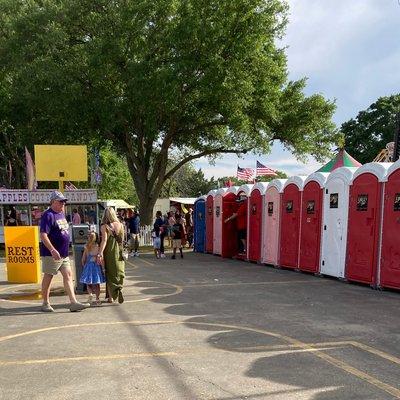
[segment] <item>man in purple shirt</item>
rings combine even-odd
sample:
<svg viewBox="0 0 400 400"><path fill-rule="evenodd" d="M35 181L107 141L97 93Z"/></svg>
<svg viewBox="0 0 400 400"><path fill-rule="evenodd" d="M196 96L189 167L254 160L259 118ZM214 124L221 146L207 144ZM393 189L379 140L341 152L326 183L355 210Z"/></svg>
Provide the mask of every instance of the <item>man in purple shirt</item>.
<svg viewBox="0 0 400 400"><path fill-rule="evenodd" d="M75 296L69 257L69 242L70 240L68 228L69 226L65 216L65 204L67 200L63 194L58 191L54 191L50 197L50 206L42 215L40 225L40 234L41 242L40 253L42 257L42 272L44 273L42 283L42 292L43 304L41 308L42 312L55 312L49 302L50 288L51 282L54 276L60 271L63 277L64 287L67 294L70 300L70 312L80 311L90 306L89 305L78 302Z"/></svg>

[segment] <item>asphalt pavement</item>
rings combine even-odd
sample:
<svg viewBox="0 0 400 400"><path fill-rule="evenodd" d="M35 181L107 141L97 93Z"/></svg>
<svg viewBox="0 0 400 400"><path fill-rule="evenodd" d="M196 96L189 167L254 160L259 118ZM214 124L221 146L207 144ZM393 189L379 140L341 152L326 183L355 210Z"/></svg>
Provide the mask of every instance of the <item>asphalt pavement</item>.
<svg viewBox="0 0 400 400"><path fill-rule="evenodd" d="M220 400L251 399L375 400L400 399L400 293L392 291L378 291L362 285L350 284L338 280L186 251L183 259L156 259L151 253L130 259L127 263L123 305L105 304L77 313L70 313L59 275L54 282L51 300L56 313L40 312L40 286L33 284L13 284L6 281L4 258L0 265L0 400L105 399L216 399ZM78 298L85 301L85 294Z"/></svg>

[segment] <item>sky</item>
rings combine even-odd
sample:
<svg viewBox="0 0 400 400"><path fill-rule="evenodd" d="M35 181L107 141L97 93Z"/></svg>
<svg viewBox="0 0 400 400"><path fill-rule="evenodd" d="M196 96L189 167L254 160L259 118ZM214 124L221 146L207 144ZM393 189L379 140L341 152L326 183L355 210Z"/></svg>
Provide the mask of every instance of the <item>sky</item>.
<svg viewBox="0 0 400 400"><path fill-rule="evenodd" d="M335 100L337 108L333 120L338 127L344 122L356 117L359 111L365 110L380 97L400 93L400 0L289 0L290 9L289 22L283 44L287 49L289 80L297 80L304 77L308 78L305 94L321 93L326 99ZM196 168L201 168L206 178L236 175L236 166L255 168L256 159L269 167L286 172L288 176L297 175L307 175L315 171L322 165L311 158L304 164L298 161L278 143L274 143L271 154L260 156L248 155L240 159L235 155L227 155L219 158L213 166L205 159L199 159L195 164Z"/></svg>

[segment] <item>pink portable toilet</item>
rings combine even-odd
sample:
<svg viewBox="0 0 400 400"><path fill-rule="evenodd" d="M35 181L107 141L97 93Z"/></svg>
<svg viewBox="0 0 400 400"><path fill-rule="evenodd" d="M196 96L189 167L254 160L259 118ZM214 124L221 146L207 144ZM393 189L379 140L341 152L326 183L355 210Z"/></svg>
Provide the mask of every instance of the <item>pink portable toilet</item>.
<svg viewBox="0 0 400 400"><path fill-rule="evenodd" d="M279 250L280 228L281 201L284 185L287 180L285 179L274 179L268 183L268 184L264 199L264 207L262 225L262 252L261 261L266 264L271 264L275 266L279 265Z"/></svg>
<svg viewBox="0 0 400 400"><path fill-rule="evenodd" d="M215 190L210 190L206 198L206 253L213 253L213 225L214 205L214 197L217 191Z"/></svg>
<svg viewBox="0 0 400 400"><path fill-rule="evenodd" d="M268 183L264 182L257 182L253 187L250 194L249 205L249 226L248 230L249 232L248 236L249 240L248 249L248 260L257 262L261 261L262 239L263 233L262 231L263 223L264 201Z"/></svg>
<svg viewBox="0 0 400 400"><path fill-rule="evenodd" d="M217 255L221 255L222 245L222 226L223 222L222 211L222 205L223 197L227 192L228 188L221 188L217 190L214 199L214 206L213 229L213 254Z"/></svg>
<svg viewBox="0 0 400 400"><path fill-rule="evenodd" d="M381 253L379 269L379 279L378 286L399 289L400 289L400 159L390 167L384 180L385 182L384 210L383 211L382 238Z"/></svg>
<svg viewBox="0 0 400 400"><path fill-rule="evenodd" d="M247 210L247 221L246 225L247 227L245 235L246 235L246 247L245 254L242 254L238 253L236 257L244 260L248 260L249 244L249 199L251 192L252 189L254 185L252 184L244 184L239 187L237 191L237 195L238 197L242 196L246 196Z"/></svg>
<svg viewBox="0 0 400 400"><path fill-rule="evenodd" d="M350 189L349 220L346 265L346 279L369 284L375 286L377 283L378 246L381 223L381 212L384 186L383 182L391 163L380 163L372 162L362 166L355 172Z"/></svg>
<svg viewBox="0 0 400 400"><path fill-rule="evenodd" d="M336 169L330 174L325 183L322 228L322 238L320 270L321 274L342 278L345 276L345 268L348 226L349 197L350 185L354 174L357 168L353 167L341 167Z"/></svg>
<svg viewBox="0 0 400 400"><path fill-rule="evenodd" d="M321 230L323 209L323 191L326 180L329 175L328 173L316 172L308 176L305 181L302 198L300 247L299 258L299 264L298 268L303 271L316 273L319 271L321 238L322 234Z"/></svg>
<svg viewBox="0 0 400 400"><path fill-rule="evenodd" d="M281 235L280 240L280 254L279 252L280 266L288 268L297 269L299 260L300 226L301 228L301 214L302 194L306 177L304 176L293 176L286 181L283 191L281 205L281 210L280 231Z"/></svg>

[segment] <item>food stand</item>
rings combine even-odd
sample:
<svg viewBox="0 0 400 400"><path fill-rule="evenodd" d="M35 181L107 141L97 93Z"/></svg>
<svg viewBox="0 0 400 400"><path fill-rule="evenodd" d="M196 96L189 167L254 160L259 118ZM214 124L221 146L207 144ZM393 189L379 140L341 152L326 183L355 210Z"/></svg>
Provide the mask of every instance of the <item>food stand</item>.
<svg viewBox="0 0 400 400"><path fill-rule="evenodd" d="M55 190L49 189L42 189L34 191L30 191L25 189L7 189L5 190L0 190L0 243L4 243L4 226L6 223L7 216L12 207L16 208L18 226L35 226L39 225L42 213L48 208L50 195ZM90 225L95 225L97 230L99 222L98 215L97 191L94 189L80 189L76 190L66 190L64 194L68 200L65 212L68 221L72 222L72 210L76 208L81 216L82 223L86 223Z"/></svg>

